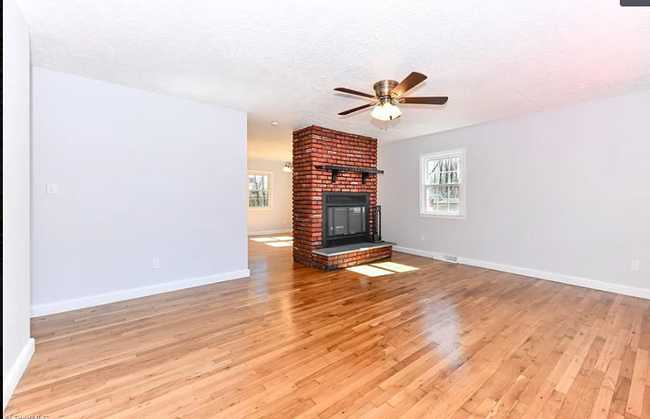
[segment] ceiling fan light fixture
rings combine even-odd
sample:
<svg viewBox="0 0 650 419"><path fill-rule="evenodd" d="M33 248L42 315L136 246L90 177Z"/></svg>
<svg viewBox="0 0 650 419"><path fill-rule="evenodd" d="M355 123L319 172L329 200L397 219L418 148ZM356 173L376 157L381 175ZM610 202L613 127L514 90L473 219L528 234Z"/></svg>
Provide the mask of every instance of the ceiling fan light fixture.
<svg viewBox="0 0 650 419"><path fill-rule="evenodd" d="M404 94L410 91L417 86L424 82L427 78L424 74L416 72L411 72L405 79L400 82L393 80L380 80L373 85L374 95L343 87L338 87L334 89L335 91L362 97L368 99L372 99L374 103L368 103L338 113L339 116L346 116L367 109L372 108L371 115L373 118L382 122L388 122L396 119L401 116L401 111L397 104L444 105L448 102L448 96L404 97ZM390 124L381 124L386 128Z"/></svg>
<svg viewBox="0 0 650 419"><path fill-rule="evenodd" d="M372 111L371 116L375 119L382 121L390 121L396 119L400 117L402 113L400 109L388 101L386 101L376 106Z"/></svg>

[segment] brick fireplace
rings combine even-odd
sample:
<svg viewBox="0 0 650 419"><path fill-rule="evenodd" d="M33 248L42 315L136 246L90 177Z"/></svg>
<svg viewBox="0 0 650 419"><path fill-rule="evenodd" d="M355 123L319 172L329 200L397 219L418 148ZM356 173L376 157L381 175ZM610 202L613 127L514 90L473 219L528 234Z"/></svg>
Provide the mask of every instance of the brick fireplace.
<svg viewBox="0 0 650 419"><path fill-rule="evenodd" d="M330 270L358 265L391 258L392 246L388 243L369 243L374 221L372 208L377 204L377 157L377 139L346 133L315 126L311 126L293 132L293 228L294 240L293 255L296 262L323 269ZM346 220L333 226L333 217ZM343 168L346 170L336 170L332 168ZM323 223L327 218L330 223ZM331 206L328 212L328 202ZM328 225L330 233L328 238Z"/></svg>

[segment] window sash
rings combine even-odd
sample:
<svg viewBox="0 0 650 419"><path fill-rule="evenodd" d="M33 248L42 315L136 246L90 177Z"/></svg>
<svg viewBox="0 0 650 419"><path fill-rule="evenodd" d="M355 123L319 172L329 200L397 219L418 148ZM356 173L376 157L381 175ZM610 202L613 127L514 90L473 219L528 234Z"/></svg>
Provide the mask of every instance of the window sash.
<svg viewBox="0 0 650 419"><path fill-rule="evenodd" d="M465 161L465 151L463 149L425 155L421 155L421 204L420 213L424 215L447 216L454 218L464 218L466 204L464 179ZM440 161L440 166L436 165L436 161ZM453 162L443 162L449 160Z"/></svg>
<svg viewBox="0 0 650 419"><path fill-rule="evenodd" d="M269 176L267 175L249 174L248 180L249 186L249 191L260 190L269 190ZM258 183L257 178L260 178ZM254 189L253 186L258 187Z"/></svg>
<svg viewBox="0 0 650 419"><path fill-rule="evenodd" d="M249 194L249 206L257 208L262 207L270 207L270 197L268 191L251 191Z"/></svg>
<svg viewBox="0 0 650 419"><path fill-rule="evenodd" d="M423 161L423 183L426 184L435 185L445 183L461 183L462 167L462 155L459 154L455 155L440 155L428 157L425 157ZM432 169L431 167L433 162L439 162ZM454 182L454 177L457 182Z"/></svg>
<svg viewBox="0 0 650 419"><path fill-rule="evenodd" d="M424 211L429 214L454 215L460 215L462 212L462 190L460 184L452 184L448 185L425 185L423 193L425 201L424 204Z"/></svg>
<svg viewBox="0 0 650 419"><path fill-rule="evenodd" d="M248 207L252 209L270 209L272 205L271 192L271 174L262 172L249 172L247 181L248 181L247 189L248 195Z"/></svg>

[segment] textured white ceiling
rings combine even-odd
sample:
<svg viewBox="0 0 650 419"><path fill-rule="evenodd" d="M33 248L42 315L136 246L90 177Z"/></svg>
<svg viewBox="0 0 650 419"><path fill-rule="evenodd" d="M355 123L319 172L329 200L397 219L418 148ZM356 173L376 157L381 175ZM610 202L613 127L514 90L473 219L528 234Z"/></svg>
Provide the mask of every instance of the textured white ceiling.
<svg viewBox="0 0 650 419"><path fill-rule="evenodd" d="M618 0L500 0L426 0L395 2L368 0L312 2L303 0L246 1L169 0L18 0L33 31L33 61L36 65L129 86L237 108L249 112L249 136L250 158L289 159L291 129L316 124L379 138L383 141L397 140L559 106L650 88L650 8L621 8ZM445 107L404 106L402 118L387 130L380 130L367 111L343 118L336 113L363 104L363 100L336 93L331 89L340 86L371 92L374 81L389 78L399 80L415 69L430 77L413 95L447 95L451 98ZM271 119L280 121L280 127L270 126Z"/></svg>

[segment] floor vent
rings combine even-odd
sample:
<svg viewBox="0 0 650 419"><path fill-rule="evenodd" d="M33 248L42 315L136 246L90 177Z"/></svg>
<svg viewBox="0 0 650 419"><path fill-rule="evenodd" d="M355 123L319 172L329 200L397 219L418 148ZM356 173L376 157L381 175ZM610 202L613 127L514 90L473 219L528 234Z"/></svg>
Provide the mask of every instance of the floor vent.
<svg viewBox="0 0 650 419"><path fill-rule="evenodd" d="M446 255L442 255L444 260L451 263L458 263L458 259L457 256Z"/></svg>

